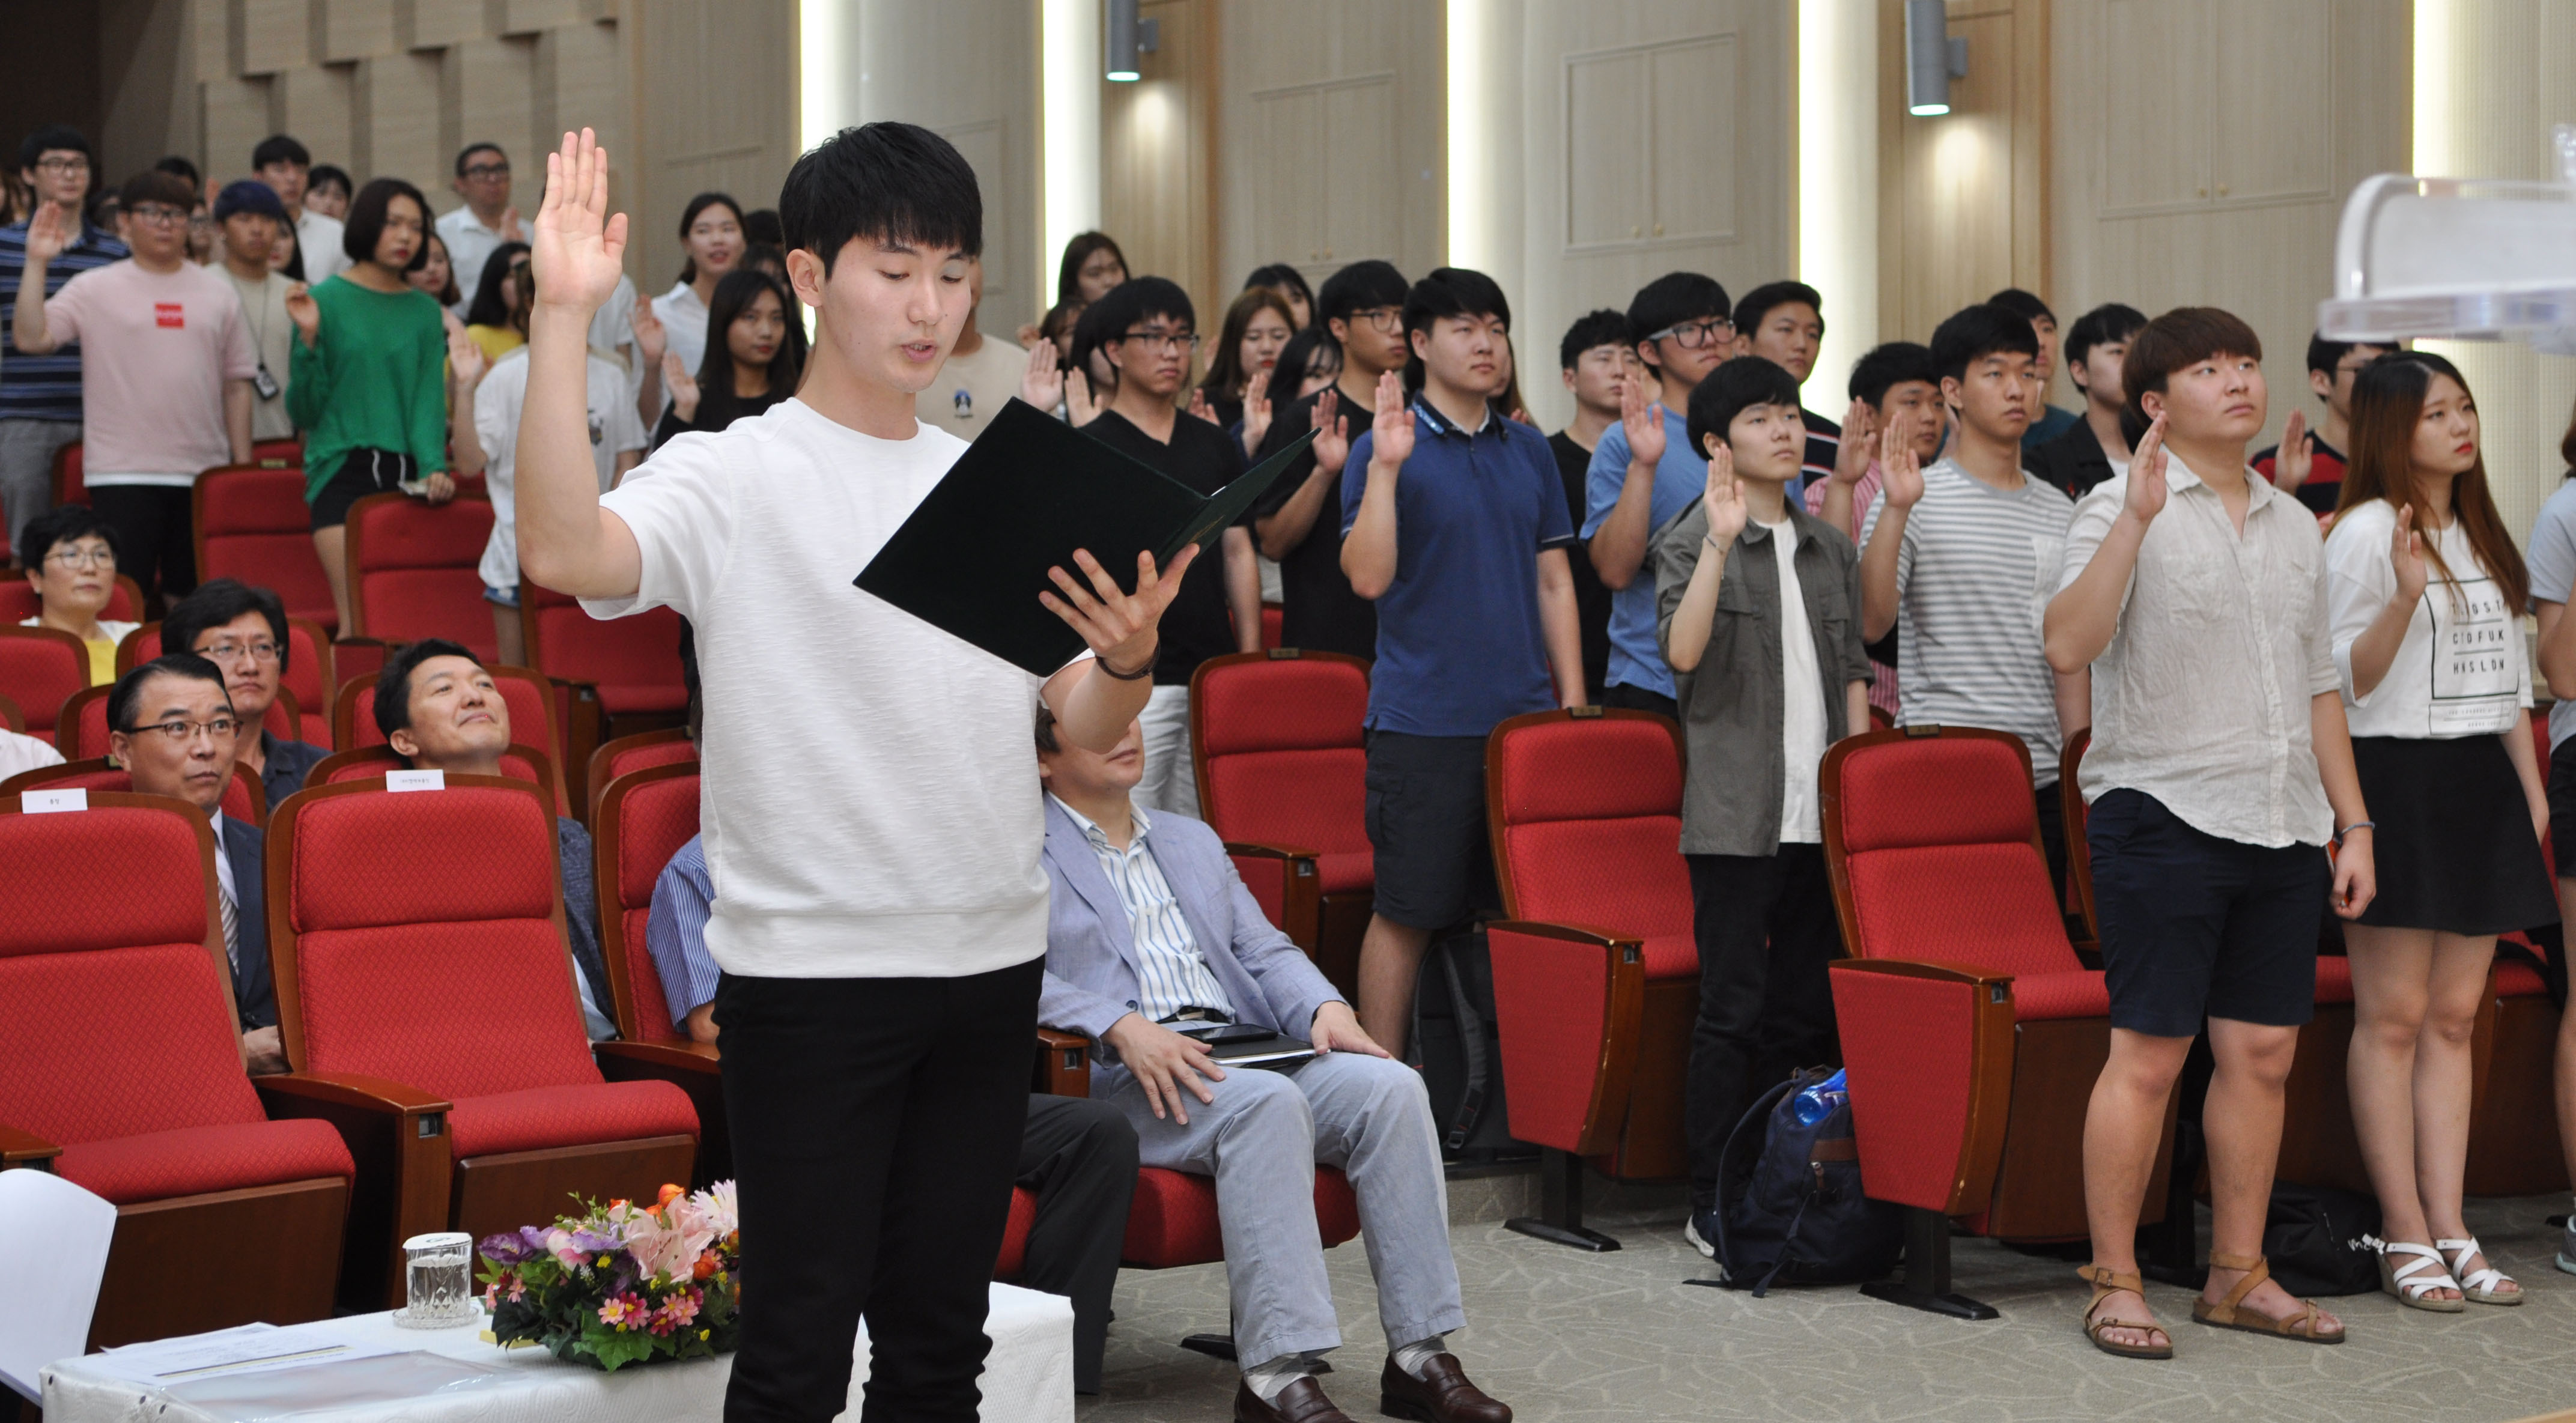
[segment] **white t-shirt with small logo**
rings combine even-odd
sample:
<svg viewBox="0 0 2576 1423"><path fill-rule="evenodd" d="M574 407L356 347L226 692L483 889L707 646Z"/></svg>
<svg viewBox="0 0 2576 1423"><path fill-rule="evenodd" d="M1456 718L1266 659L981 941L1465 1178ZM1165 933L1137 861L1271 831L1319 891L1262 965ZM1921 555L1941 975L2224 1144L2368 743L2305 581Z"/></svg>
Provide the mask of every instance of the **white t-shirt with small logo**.
<svg viewBox="0 0 2576 1423"><path fill-rule="evenodd" d="M916 395L916 418L972 442L1006 403L1017 394L1028 363L1028 351L1009 340L987 331L975 352L966 356L951 355L931 384Z"/></svg>
<svg viewBox="0 0 2576 1423"><path fill-rule="evenodd" d="M2449 578L2426 556L2427 582L2388 670L2367 696L2355 696L2351 648L2394 598L2398 586L2391 550L2397 513L2385 500L2374 500L2341 512L2324 543L2331 643L2352 736L2433 739L2499 734L2516 729L2534 702L2529 657L2519 612L2478 560L2472 543L2457 519L2421 541L2439 552Z"/></svg>

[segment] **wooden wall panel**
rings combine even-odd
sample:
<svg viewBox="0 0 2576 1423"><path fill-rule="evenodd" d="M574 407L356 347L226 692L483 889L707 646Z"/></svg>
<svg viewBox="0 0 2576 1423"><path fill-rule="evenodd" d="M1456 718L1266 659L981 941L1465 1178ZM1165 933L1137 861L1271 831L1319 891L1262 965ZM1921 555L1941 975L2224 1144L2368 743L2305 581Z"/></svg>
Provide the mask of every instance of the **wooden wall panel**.
<svg viewBox="0 0 2576 1423"><path fill-rule="evenodd" d="M631 171L633 155L628 152L626 114L620 100L622 72L617 28L611 24L580 22L544 29L534 40L532 101L533 126L526 151L512 150L515 202L531 221L540 202L546 154L559 148L562 133L590 126L610 154L612 170L610 201L614 210L631 201L625 178Z"/></svg>
<svg viewBox="0 0 2576 1423"><path fill-rule="evenodd" d="M271 90L271 131L292 134L307 146L315 163L348 164L353 150L353 65L328 65L289 69L274 75Z"/></svg>
<svg viewBox="0 0 2576 1423"><path fill-rule="evenodd" d="M267 74L302 66L310 61L311 19L306 0L231 0L232 26L237 49L232 58L234 70L243 75Z"/></svg>
<svg viewBox="0 0 2576 1423"><path fill-rule="evenodd" d="M628 270L647 294L665 290L682 263L676 233L681 212L690 196L706 189L730 192L746 210L774 206L781 182L797 154L796 7L792 0L628 0L623 24L630 57L628 92L633 118L632 202ZM676 96L710 94L709 75L727 75L723 102L681 102Z"/></svg>
<svg viewBox="0 0 2576 1423"><path fill-rule="evenodd" d="M496 142L514 158L514 193L524 213L532 215L543 176L534 120L536 39L515 37L473 40L443 50L438 165L414 178L431 196L432 205L442 213L462 205L462 200L451 188L454 155L468 142ZM533 165L533 171L521 172L522 165Z"/></svg>
<svg viewBox="0 0 2576 1423"><path fill-rule="evenodd" d="M249 172L249 160L256 145L273 131L270 113L270 79L263 77L218 79L199 84L200 119L203 147L198 156L202 173L242 176Z"/></svg>
<svg viewBox="0 0 2576 1423"><path fill-rule="evenodd" d="M387 174L403 175L427 188L438 188L438 175L447 170L441 148L441 62L438 52L399 53L362 60L356 67L353 88L356 140L352 171L360 180Z"/></svg>
<svg viewBox="0 0 2576 1423"><path fill-rule="evenodd" d="M311 41L313 57L322 62L352 61L393 51L396 39L395 0L316 0L311 6Z"/></svg>
<svg viewBox="0 0 2576 1423"><path fill-rule="evenodd" d="M486 33L487 13L486 0L393 0L397 44L406 49L436 48L481 37Z"/></svg>
<svg viewBox="0 0 2576 1423"><path fill-rule="evenodd" d="M1168 276L1193 294L1211 331L1232 286L1220 292L1214 261L1216 219L1214 182L1216 14L1215 0L1146 0L1139 11L1160 28L1157 50L1141 55L1138 82L1101 82L1101 208L1103 229L1117 238L1133 272Z"/></svg>

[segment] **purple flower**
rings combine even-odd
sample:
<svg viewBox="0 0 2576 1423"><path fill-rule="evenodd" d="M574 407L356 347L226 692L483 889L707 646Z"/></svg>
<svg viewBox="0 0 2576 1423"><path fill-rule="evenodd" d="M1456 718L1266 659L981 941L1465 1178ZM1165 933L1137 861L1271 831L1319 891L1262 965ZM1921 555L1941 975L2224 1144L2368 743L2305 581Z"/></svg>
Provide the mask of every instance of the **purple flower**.
<svg viewBox="0 0 2576 1423"><path fill-rule="evenodd" d="M621 1251L625 1244L621 1235L615 1232L595 1231L584 1226L571 1231L571 1241L575 1248L586 1254L595 1255Z"/></svg>
<svg viewBox="0 0 2576 1423"><path fill-rule="evenodd" d="M534 1254L544 1254L542 1242L532 1246L516 1234L487 1236L479 1244L479 1252L488 1259L498 1264L507 1265L519 1263Z"/></svg>

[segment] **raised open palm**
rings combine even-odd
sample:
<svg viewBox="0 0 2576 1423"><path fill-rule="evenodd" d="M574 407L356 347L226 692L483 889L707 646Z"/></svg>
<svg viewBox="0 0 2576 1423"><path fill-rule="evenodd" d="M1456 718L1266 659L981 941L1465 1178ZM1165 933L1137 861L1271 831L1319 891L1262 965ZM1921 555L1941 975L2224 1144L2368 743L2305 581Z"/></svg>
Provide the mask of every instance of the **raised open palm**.
<svg viewBox="0 0 2576 1423"><path fill-rule="evenodd" d="M1710 460L1702 503L1709 525L1708 538L1721 548L1730 547L1743 531L1749 514L1741 483L1732 469L1731 447L1719 442Z"/></svg>
<svg viewBox="0 0 2576 1423"><path fill-rule="evenodd" d="M1647 394L1650 387L1645 379L1623 381L1621 395L1621 421L1633 459L1650 465L1660 461L1666 446L1666 429L1664 408L1659 400L1650 401Z"/></svg>
<svg viewBox="0 0 2576 1423"><path fill-rule="evenodd" d="M1400 466L1410 458L1415 436L1414 420L1405 398L1403 385L1396 372L1389 371L1382 374L1375 393L1375 409L1372 426L1373 444L1372 463Z"/></svg>
<svg viewBox="0 0 2576 1423"><path fill-rule="evenodd" d="M2166 424L2165 417L2159 413L2135 446L2128 472L2124 511L2143 522L2150 521L2165 507L2169 492L2167 480L2167 457L2163 447Z"/></svg>
<svg viewBox="0 0 2576 1423"><path fill-rule="evenodd" d="M1902 420L1890 420L1880 435L1879 462L1882 479L1881 495L1892 509L1909 508L1922 498L1924 483L1918 458L1914 452L1911 439ZM1846 448L1852 443L1846 435Z"/></svg>
<svg viewBox="0 0 2576 1423"><path fill-rule="evenodd" d="M545 196L535 223L531 259L540 305L575 310L587 317L609 297L623 274L622 261L628 226L626 215L607 213L608 156L597 144L594 132L586 127L578 133L565 133L560 152L548 154Z"/></svg>
<svg viewBox="0 0 2576 1423"><path fill-rule="evenodd" d="M1347 458L1349 447L1348 416L1339 414L1339 391L1329 387L1318 399L1311 416L1311 426L1318 432L1311 449L1317 470L1338 474Z"/></svg>

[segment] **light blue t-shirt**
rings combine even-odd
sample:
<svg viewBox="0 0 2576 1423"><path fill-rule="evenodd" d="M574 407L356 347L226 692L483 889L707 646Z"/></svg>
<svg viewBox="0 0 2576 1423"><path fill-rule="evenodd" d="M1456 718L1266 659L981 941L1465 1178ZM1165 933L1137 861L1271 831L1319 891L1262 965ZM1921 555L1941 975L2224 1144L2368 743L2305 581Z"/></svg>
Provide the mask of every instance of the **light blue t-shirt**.
<svg viewBox="0 0 2576 1423"><path fill-rule="evenodd" d="M1608 629L1610 643L1606 682L1675 696L1675 681L1658 644L1652 530L1659 530L1704 494L1707 464L1690 446L1685 415L1668 408L1665 415L1666 447L1657 465L1650 501L1647 563L1625 587L1614 591ZM1625 481L1631 451L1623 424L1614 423L1605 429L1587 468L1586 513L1580 536L1588 542L1615 507Z"/></svg>
<svg viewBox="0 0 2576 1423"><path fill-rule="evenodd" d="M2576 479L2569 479L2545 501L2536 518L2527 547L2527 567L2531 600L2570 603L2572 589L2576 589ZM2560 700L2553 704L2548 722L2552 751L2576 733L2576 701Z"/></svg>

